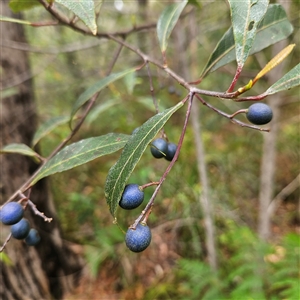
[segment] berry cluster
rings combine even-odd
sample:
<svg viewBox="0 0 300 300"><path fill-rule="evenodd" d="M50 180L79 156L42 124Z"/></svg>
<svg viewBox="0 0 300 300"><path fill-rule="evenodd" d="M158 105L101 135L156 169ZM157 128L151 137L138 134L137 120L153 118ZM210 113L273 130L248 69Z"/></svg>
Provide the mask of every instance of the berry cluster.
<svg viewBox="0 0 300 300"><path fill-rule="evenodd" d="M154 140L151 145L151 152L154 157L159 159L160 158L164 158L169 161L173 161L171 160L173 159L177 149L177 145L176 144L167 142L165 139L161 138L158 138Z"/></svg>
<svg viewBox="0 0 300 300"><path fill-rule="evenodd" d="M136 252L140 252L146 249L149 245L151 241L151 232L149 227L145 224L140 224L134 229L128 229L125 238L125 242L127 246L131 251ZM125 186L120 202L119 200L119 206L124 209L129 210L134 209L141 205L144 199L144 195L143 188L136 184L129 184Z"/></svg>
<svg viewBox="0 0 300 300"><path fill-rule="evenodd" d="M152 235L151 234L151 229L147 226L145 218L144 221L140 223L134 228L129 228L126 233L125 240L126 245L131 251L136 252L141 252L147 248L150 244ZM124 189L123 193L119 202L120 207L126 210L131 210L136 208L140 206L144 200L144 188L150 185L140 186L137 184L127 184ZM161 138L157 138L152 142L150 150L153 156L158 159L164 157L167 161L172 161L175 155L177 148L176 144L167 142L166 140ZM134 133L139 129L135 129L133 133Z"/></svg>
<svg viewBox="0 0 300 300"><path fill-rule="evenodd" d="M1 222L5 225L11 225L11 236L19 240L24 240L27 245L33 246L39 243L40 237L36 229L30 227L29 221L25 218L23 218L24 212L23 206L17 202L9 202L4 205L0 211L0 218Z"/></svg>

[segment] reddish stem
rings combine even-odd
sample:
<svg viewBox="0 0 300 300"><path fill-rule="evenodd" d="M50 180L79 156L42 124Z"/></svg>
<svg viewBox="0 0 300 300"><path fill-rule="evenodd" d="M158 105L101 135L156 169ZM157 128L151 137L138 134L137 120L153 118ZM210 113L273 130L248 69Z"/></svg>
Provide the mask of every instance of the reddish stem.
<svg viewBox="0 0 300 300"><path fill-rule="evenodd" d="M230 114L230 119L234 118L236 115L243 113L247 113L248 109L243 109L236 111L236 112L231 115Z"/></svg>
<svg viewBox="0 0 300 300"><path fill-rule="evenodd" d="M59 22L55 22L50 21L46 22L34 22L30 24L31 26L36 27L51 26L56 26L60 24Z"/></svg>
<svg viewBox="0 0 300 300"><path fill-rule="evenodd" d="M152 182L145 184L139 187L142 189L142 190L146 188L154 185L158 185L160 183L158 182Z"/></svg>
<svg viewBox="0 0 300 300"><path fill-rule="evenodd" d="M238 66L234 77L230 86L227 91L227 93L229 93L233 92L235 86L240 75L242 70L242 66Z"/></svg>

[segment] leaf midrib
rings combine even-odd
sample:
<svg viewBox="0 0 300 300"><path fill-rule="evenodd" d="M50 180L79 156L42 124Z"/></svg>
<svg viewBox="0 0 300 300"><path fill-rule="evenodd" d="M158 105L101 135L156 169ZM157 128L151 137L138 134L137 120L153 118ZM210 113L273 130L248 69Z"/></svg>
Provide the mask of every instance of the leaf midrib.
<svg viewBox="0 0 300 300"><path fill-rule="evenodd" d="M51 170L52 170L56 167L66 162L79 157L83 155L87 155L87 154L96 150L103 149L106 147L109 147L116 144L120 143L122 141L118 141L113 143L112 143L101 146L100 147L91 149L85 152L80 153L69 158L64 160L60 160L58 163L54 164L48 168L43 172L42 171L38 177L39 177L44 174ZM56 157L61 153L58 153L57 156L53 157L53 160L58 158ZM62 151L66 150L66 148L62 150ZM49 160L48 163L52 161L50 160ZM45 166L47 166L46 163ZM86 148L86 145L85 146Z"/></svg>

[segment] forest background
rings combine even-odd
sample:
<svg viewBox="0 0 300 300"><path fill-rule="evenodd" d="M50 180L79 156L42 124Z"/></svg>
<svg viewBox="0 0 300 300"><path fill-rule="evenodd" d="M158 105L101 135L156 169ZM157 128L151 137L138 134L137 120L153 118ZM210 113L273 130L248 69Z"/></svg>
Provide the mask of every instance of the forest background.
<svg viewBox="0 0 300 300"><path fill-rule="evenodd" d="M131 299L200 299L251 299L299 299L299 228L300 224L299 185L299 87L279 94L278 109L275 120L277 126L272 137L275 144L275 155L268 161L270 141L266 141L268 133L237 126L205 106L194 107L199 121L198 130L192 120L188 126L179 157L159 192L148 223L152 230L153 238L150 247L141 254L131 253L125 246L123 233L113 222L103 193L107 174L121 152L100 158L66 172L55 174L49 178L50 187L64 239L84 257L85 263L81 284L74 294L66 295L66 299ZM118 51L118 45L110 39L98 39L80 34L65 26L24 27L28 45L18 45L29 54L39 125L52 118L67 116L79 95L96 81L105 76L113 55ZM154 97L161 111L176 104L185 96L185 90L159 69L151 67L153 93L146 69L129 75L113 83L104 90L72 142L112 132L129 134L155 114ZM186 79L193 80L202 70L216 44L230 25L229 9L225 1L192 1L175 27L168 44L168 66ZM151 56L161 58L154 25L167 3L154 2L142 3L122 1L105 2L95 8L101 11L98 26L100 31L115 32L141 24L150 25L144 32L134 32L127 37L126 41L135 45ZM130 178L130 182L141 184L156 180L162 175L168 164L166 160L155 160L147 150ZM291 0L285 7L294 31L283 43L296 44L294 51L283 63L281 76L298 63L300 54L299 3ZM269 233L261 224L260 208L262 193L266 183L265 177L270 164L274 172L270 183L271 195L278 205L272 215ZM240 80L242 87L272 58L279 48L272 46L248 58ZM202 89L223 91L227 89L235 72L234 62L214 72L200 84ZM71 132L68 123L57 126L39 142L41 156L46 157ZM178 110L163 128L170 141L178 141L185 118L185 110ZM205 188L213 217L214 259L207 245L207 226L202 202ZM250 103L204 98L217 108L230 113L248 107ZM114 67L115 73L140 62L135 54L123 48ZM41 6L23 12L24 19L38 22L50 16ZM125 230L139 214L135 211L118 210L118 223ZM260 94L273 83L278 69L274 69L253 88L255 94ZM150 198L154 188L145 189L146 199ZM7 94L15 91L11 88L1 93L4 100ZM263 101L271 105L274 94ZM201 137L200 154L196 136ZM205 183L201 171L201 163L204 168Z"/></svg>

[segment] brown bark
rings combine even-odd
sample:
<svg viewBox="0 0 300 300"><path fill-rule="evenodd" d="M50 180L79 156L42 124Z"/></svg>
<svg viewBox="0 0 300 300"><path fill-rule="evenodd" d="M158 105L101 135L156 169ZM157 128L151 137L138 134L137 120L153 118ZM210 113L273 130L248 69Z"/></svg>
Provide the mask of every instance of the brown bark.
<svg viewBox="0 0 300 300"><path fill-rule="evenodd" d="M270 124L270 133L264 135L263 148L263 152L261 162L260 188L259 199L259 209L258 232L259 235L262 240L268 240L271 235L271 219L274 211L267 211L274 197L274 179L276 172L276 164L277 150L276 148L278 132L279 132L280 107L284 98L280 92L279 94L275 94L267 101L273 112L273 118ZM268 79L269 85L273 84L283 76L286 65L285 61L276 67L276 71L270 72ZM288 45L288 40L284 40L272 46L272 57L273 57ZM276 1L283 6L288 14L290 3L287 1Z"/></svg>
<svg viewBox="0 0 300 300"><path fill-rule="evenodd" d="M0 296L1 300L10 299L26 299L37 300L54 298L61 299L64 293L70 291L78 279L82 265L81 258L73 252L62 238L52 199L49 194L47 180L42 180L32 188L31 199L46 216L54 218L50 224L26 209L25 216L30 222L31 226L37 229L41 236L41 243L35 247L28 247L21 241L11 239L4 250L5 254L9 257L11 264L0 261ZM36 127L36 114L33 93L32 81L30 77L30 69L26 52L2 47L0 57L1 65L1 101L0 122L1 138L0 147L12 143L23 143L29 146ZM0 204L4 203L13 192L17 190L38 166L28 157L12 154L0 156L1 174L0 188L1 192ZM26 42L22 25L6 22L0 22L1 40L10 40L18 42ZM1 1L0 6L1 10L0 14L5 16L19 18L20 16L13 15L9 9L6 1ZM10 230L8 226L1 225L0 243L2 244ZM14 86L13 95L5 97L6 88Z"/></svg>

